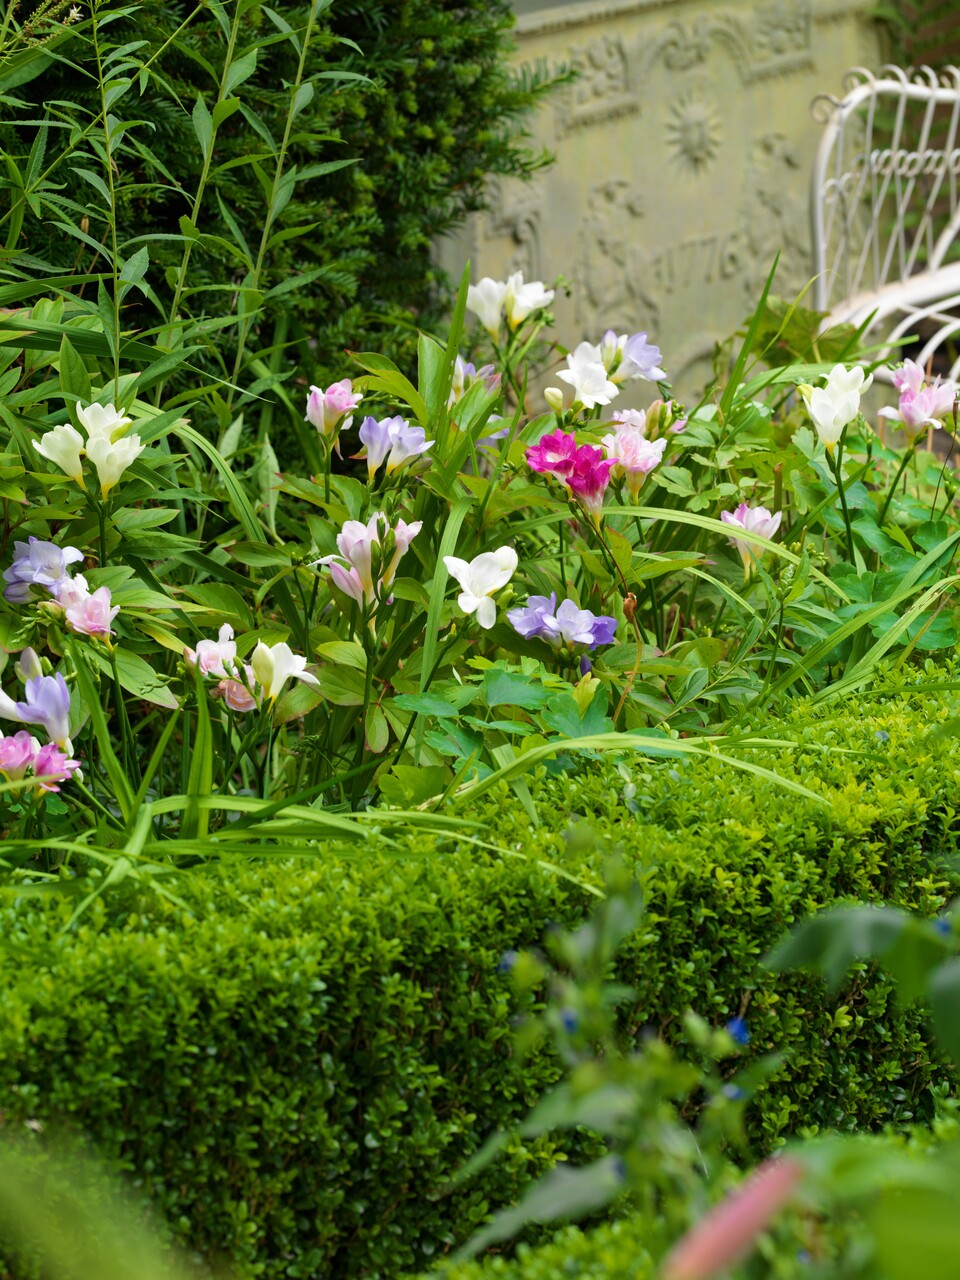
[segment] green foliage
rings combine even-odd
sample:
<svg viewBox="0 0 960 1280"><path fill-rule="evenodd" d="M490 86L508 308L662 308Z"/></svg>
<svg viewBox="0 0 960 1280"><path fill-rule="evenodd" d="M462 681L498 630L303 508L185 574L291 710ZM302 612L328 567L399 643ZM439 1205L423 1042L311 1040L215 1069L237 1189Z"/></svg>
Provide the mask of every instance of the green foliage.
<svg viewBox="0 0 960 1280"><path fill-rule="evenodd" d="M558 1060L542 1048L521 1064L509 1051L514 998L499 965L503 952L541 945L549 926L582 920L612 844L639 874L646 900L644 924L622 946L618 976L635 989L620 1018L628 1038L653 1030L674 1041L689 1007L715 1027L742 1013L751 1025L750 1055L784 1052L788 1068L759 1088L747 1122L756 1153L797 1129L902 1124L931 1110L931 1088L951 1071L929 1058L918 1013L897 1006L890 983L861 966L839 1010L825 1000L820 979L758 971L757 961L795 920L852 896L933 914L947 889L942 865L955 851L954 809L960 759L954 740L930 737L929 724L953 714L946 701L905 690L886 704L845 713L802 708L776 731L797 742L792 775L831 805L786 795L767 779L708 762L667 759L643 767L586 764L577 775L539 773L529 781L537 827L497 784L472 813L490 850L434 833L409 836L400 862L384 857L213 866L173 881L178 902L141 896L129 881L64 932L72 907L67 897L32 899L25 885L3 913L6 994L0 1034L0 1108L12 1133L30 1122L82 1131L115 1170L129 1170L174 1233L203 1254L233 1259L241 1273L276 1277L374 1275L421 1267L478 1228L490 1208L509 1203L558 1149L551 1138L518 1141L480 1177L443 1195L449 1176L494 1128L513 1126L561 1075ZM579 1156L599 1155L595 1141L579 1137ZM600 842L568 833L587 820Z"/></svg>
<svg viewBox="0 0 960 1280"><path fill-rule="evenodd" d="M47 62L18 92L0 127L0 146L8 158L5 190L8 267L60 276L112 269L111 250L149 252L149 268L125 306L125 325L144 330L184 321L205 339L207 368L286 406L288 393L299 405L305 385L343 376L343 347L385 346L409 363L417 341L409 313L435 317L447 298L431 256L432 242L483 203L488 174L525 176L543 162L523 136L524 121L552 82L548 76L519 81L508 67L510 7L506 0L470 0L452 10L437 0L283 3L269 8L254 0L190 7L147 0L132 7L96 5L95 20L65 30L63 57ZM115 120L111 139L100 138L104 100ZM97 66L103 66L110 98L101 98Z"/></svg>

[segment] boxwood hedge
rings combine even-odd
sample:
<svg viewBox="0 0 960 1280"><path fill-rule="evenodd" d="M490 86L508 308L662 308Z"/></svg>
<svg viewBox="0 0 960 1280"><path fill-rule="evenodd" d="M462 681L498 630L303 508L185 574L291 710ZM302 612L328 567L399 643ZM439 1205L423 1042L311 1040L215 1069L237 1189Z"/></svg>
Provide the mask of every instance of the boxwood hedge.
<svg viewBox="0 0 960 1280"><path fill-rule="evenodd" d="M754 1033L750 1052L785 1051L790 1060L752 1104L751 1127L757 1155L796 1129L873 1127L926 1115L934 1086L952 1076L928 1049L918 1011L898 1009L884 976L861 970L838 1009L814 978L766 974L756 961L794 920L840 898L884 900L931 912L948 894L960 770L957 739L932 733L931 725L952 715L947 700L906 693L839 713L804 709L765 730L795 741L795 749L752 755L825 797L819 805L714 761L587 761L530 779L539 825L503 790L487 796L474 813L492 850L436 836L411 838L403 856L227 864L185 872L176 887L184 906L123 890L97 903L71 932L61 930L73 903L9 897L3 909L0 1113L6 1131L41 1144L61 1127L84 1134L113 1168L124 1169L197 1256L231 1263L239 1276L386 1276L424 1268L551 1158L551 1145L516 1146L476 1182L447 1193L447 1177L492 1128L523 1115L559 1068L546 1052L520 1063L511 1056L512 991L498 964L505 950L539 943L549 926L582 919L609 849L617 845L645 882L649 913L619 959L622 974L637 990L625 1025L673 1035L687 1007L717 1022L743 1012ZM597 835L593 842L568 836L586 822Z"/></svg>

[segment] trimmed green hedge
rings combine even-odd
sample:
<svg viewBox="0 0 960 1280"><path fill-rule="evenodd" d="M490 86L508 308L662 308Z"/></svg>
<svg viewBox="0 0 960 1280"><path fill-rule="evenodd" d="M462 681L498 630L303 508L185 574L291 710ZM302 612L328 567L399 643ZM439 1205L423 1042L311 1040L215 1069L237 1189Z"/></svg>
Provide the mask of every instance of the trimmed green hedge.
<svg viewBox="0 0 960 1280"><path fill-rule="evenodd" d="M650 907L644 926L622 951L622 974L638 991L628 1026L673 1033L688 1006L716 1023L744 1011L753 1032L751 1051L786 1050L790 1062L754 1101L751 1125L758 1153L797 1128L876 1126L929 1113L932 1086L950 1073L930 1059L917 1012L898 1010L886 979L861 971L839 1014L813 978L756 974L755 962L795 919L841 898L875 899L933 912L948 889L943 866L956 849L954 815L960 784L958 740L930 737L930 722L952 715L946 702L905 696L841 713L798 712L765 731L797 739L797 751L757 758L831 798L823 807L714 762L589 762L530 782L542 823L535 830L504 788L475 814L500 855L433 837L411 839L408 859L225 865L183 875L176 889L191 911L121 891L66 935L57 932L72 904L10 901L2 913L4 997L0 1019L0 1113L8 1133L21 1136L31 1121L85 1132L113 1167L127 1169L179 1236L201 1255L232 1261L241 1276L385 1276L425 1267L550 1159L550 1146L519 1147L472 1184L445 1196L444 1181L492 1128L522 1116L559 1069L546 1052L519 1065L510 1055L512 990L497 965L504 950L538 944L549 925L582 919L591 898L578 880L597 883L609 846L619 845L644 878ZM585 818L598 831L600 848L565 839L567 828Z"/></svg>

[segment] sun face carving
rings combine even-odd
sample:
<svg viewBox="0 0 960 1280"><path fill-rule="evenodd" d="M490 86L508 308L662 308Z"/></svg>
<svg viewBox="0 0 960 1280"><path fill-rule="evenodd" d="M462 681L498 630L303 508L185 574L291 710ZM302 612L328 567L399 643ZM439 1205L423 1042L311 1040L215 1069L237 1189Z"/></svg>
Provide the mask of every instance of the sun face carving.
<svg viewBox="0 0 960 1280"><path fill-rule="evenodd" d="M668 107L666 125L667 140L678 163L699 175L718 154L722 133L720 116L713 97L700 85L688 89Z"/></svg>

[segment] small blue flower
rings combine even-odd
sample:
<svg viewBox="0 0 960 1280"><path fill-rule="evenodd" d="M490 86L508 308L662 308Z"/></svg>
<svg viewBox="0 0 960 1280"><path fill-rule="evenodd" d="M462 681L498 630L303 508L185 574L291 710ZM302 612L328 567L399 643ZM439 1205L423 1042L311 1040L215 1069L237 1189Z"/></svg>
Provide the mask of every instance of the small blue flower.
<svg viewBox="0 0 960 1280"><path fill-rule="evenodd" d="M579 1019L575 1011L569 1008L565 1008L561 1012L560 1016L561 1022L565 1030L569 1034L574 1034L577 1030L579 1026Z"/></svg>
<svg viewBox="0 0 960 1280"><path fill-rule="evenodd" d="M727 1083L722 1087L721 1094L727 1099L734 1102L743 1100L746 1096L745 1090L731 1083Z"/></svg>
<svg viewBox="0 0 960 1280"><path fill-rule="evenodd" d="M744 1018L738 1016L730 1020L726 1025L726 1029L737 1045L741 1046L745 1046L749 1044L751 1039L748 1027Z"/></svg>
<svg viewBox="0 0 960 1280"><path fill-rule="evenodd" d="M881 743L885 743L889 741L890 736L888 732L884 730L875 730L874 736L877 741Z"/></svg>
<svg viewBox="0 0 960 1280"><path fill-rule="evenodd" d="M943 936L948 938L953 936L952 922L947 918L938 917L932 921L934 929Z"/></svg>
<svg viewBox="0 0 960 1280"><path fill-rule="evenodd" d="M497 972L501 974L506 974L512 971L516 964L518 959L518 951L510 949L503 954L497 966Z"/></svg>

